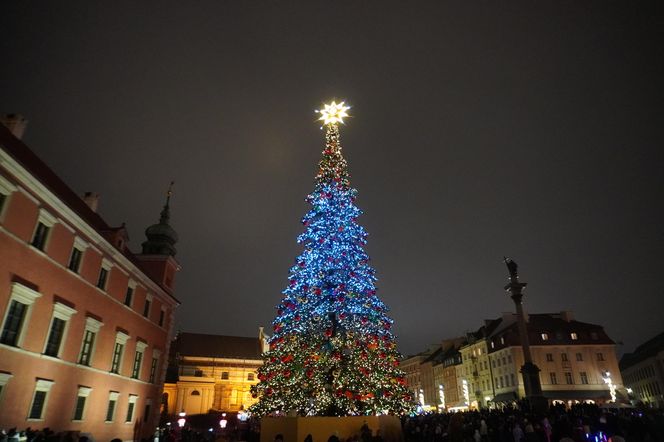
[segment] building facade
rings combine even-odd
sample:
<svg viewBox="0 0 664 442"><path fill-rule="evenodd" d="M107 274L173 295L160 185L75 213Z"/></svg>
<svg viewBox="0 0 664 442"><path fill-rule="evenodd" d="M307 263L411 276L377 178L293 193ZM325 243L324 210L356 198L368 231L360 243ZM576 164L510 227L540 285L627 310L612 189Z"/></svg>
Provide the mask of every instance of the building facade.
<svg viewBox="0 0 664 442"><path fill-rule="evenodd" d="M421 397L420 403L427 409L471 409L500 407L526 397L521 372L524 360L515 314L505 313L499 318L485 321L484 325L464 338L443 341L442 346L407 358L402 361L408 384L416 398ZM581 402L603 403L622 400L626 395L616 356L616 346L601 326L574 320L572 313L567 312L527 315L526 319L533 362L540 368L540 379L544 396L552 403L562 403L569 406ZM654 377L646 378L647 374L656 373L657 364L654 359L634 358L640 365L636 366L641 384L634 384L639 390L657 394L658 385ZM659 353L651 349L649 355L661 358L664 353L660 347ZM652 402L655 396L647 396ZM437 406L444 401L444 407Z"/></svg>
<svg viewBox="0 0 664 442"><path fill-rule="evenodd" d="M533 361L540 369L540 378L543 394L550 402L568 405L581 402L603 403L617 400L619 395L624 392L616 354L616 345L608 336L600 325L581 322L574 319L571 311L550 314L535 314L527 315L527 329ZM492 322L486 340L488 345L489 361L492 372L492 383L496 392L491 401L497 404L509 403L524 397L525 393L520 368L524 362L523 354L515 314L507 313Z"/></svg>
<svg viewBox="0 0 664 442"><path fill-rule="evenodd" d="M169 374L164 389L164 395L162 399L162 411L166 416L184 412L188 415L208 413L210 411L235 412L247 409L257 401L250 393L251 386L258 383L257 370L263 364L262 353L267 350L267 337L260 328L258 338L186 333L179 333L171 351Z"/></svg>
<svg viewBox="0 0 664 442"><path fill-rule="evenodd" d="M55 431L78 431L91 434L96 440L134 440L152 434L158 421L159 403L171 337L174 309L179 303L174 296L174 278L179 266L174 258L177 236L168 224L169 206L167 201L160 222L147 229L148 240L143 243L143 254L133 254L127 247L128 236L124 225L113 229L96 212L97 196L88 193L83 200L74 192L16 136L0 123L0 410L0 428L49 428Z"/></svg>
<svg viewBox="0 0 664 442"><path fill-rule="evenodd" d="M642 344L637 347L634 352L625 354L620 361L620 369L625 385L629 390L635 401L653 407L664 407L664 332Z"/></svg>

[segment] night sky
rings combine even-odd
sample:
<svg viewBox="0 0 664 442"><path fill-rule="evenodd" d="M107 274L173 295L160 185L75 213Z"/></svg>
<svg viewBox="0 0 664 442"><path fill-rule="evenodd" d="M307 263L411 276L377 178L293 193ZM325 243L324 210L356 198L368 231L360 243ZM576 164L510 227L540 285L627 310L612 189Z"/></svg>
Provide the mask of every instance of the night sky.
<svg viewBox="0 0 664 442"><path fill-rule="evenodd" d="M574 311L578 320L604 325L622 353L664 330L664 59L662 51L664 16L655 3L595 1L517 2L290 2L216 1L204 2L124 1L3 2L0 11L0 111L21 113L30 120L24 141L75 190L100 192L100 212L112 226L127 221L133 250L138 252L145 227L157 221L169 180L176 180L171 223L180 232L177 326L184 331L255 336L259 325L269 329L292 263L302 248L294 241L303 228L299 221L309 207L303 199L310 192L325 139L312 111L331 98L347 99L353 116L342 129L342 141L363 216L360 220L370 234L367 249L380 282L378 293L390 308L401 352L411 355L442 339L472 330L514 306L503 290L507 275L503 254L518 261L522 281L529 282L525 300L528 312Z"/></svg>

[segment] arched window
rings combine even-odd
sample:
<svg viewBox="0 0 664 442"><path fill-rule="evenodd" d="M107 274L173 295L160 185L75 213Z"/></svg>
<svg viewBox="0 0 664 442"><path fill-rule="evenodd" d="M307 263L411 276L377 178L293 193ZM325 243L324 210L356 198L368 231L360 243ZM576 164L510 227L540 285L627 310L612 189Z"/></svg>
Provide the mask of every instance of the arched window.
<svg viewBox="0 0 664 442"><path fill-rule="evenodd" d="M253 381L254 379L254 373L248 373L247 378L248 381Z"/></svg>
<svg viewBox="0 0 664 442"><path fill-rule="evenodd" d="M195 390L191 392L191 396L200 396L200 392L197 390Z"/></svg>

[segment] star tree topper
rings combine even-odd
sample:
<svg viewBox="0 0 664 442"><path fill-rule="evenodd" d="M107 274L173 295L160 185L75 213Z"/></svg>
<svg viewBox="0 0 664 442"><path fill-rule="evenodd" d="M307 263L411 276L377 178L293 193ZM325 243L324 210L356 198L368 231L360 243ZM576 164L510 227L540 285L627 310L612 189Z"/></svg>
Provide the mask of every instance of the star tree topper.
<svg viewBox="0 0 664 442"><path fill-rule="evenodd" d="M319 121L323 121L324 126L335 125L338 123L343 123L343 118L349 116L347 110L351 108L345 105L345 102L336 103L334 100L331 104L324 104L324 109L316 110L315 112L320 114Z"/></svg>

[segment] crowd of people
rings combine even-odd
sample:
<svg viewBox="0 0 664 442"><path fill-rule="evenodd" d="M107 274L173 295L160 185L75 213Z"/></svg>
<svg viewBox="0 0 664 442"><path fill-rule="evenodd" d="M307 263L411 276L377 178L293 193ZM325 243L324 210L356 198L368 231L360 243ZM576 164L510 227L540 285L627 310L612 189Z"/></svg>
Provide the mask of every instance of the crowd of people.
<svg viewBox="0 0 664 442"><path fill-rule="evenodd" d="M595 442L664 442L664 410L604 409L592 404L580 404L567 408L561 406L551 407L547 413L538 415L510 407L500 410L473 411L461 413L428 414L403 418L403 429L406 442Z"/></svg>
<svg viewBox="0 0 664 442"><path fill-rule="evenodd" d="M569 408L554 405L544 414L534 414L519 408L507 408L500 410L487 410L451 413L430 413L402 418L402 429L405 442L639 442L664 442L664 409L604 409L592 404L580 404ZM260 427L258 419L251 419L245 426L220 434L186 427L179 431L163 428L153 439L165 442L205 442L242 440L256 442L260 439ZM29 428L23 431L10 430L0 432L0 442L92 442L88 437L72 432L56 433L48 429L38 431ZM363 426L356 436L343 442L383 442L381 434ZM333 435L328 442L341 442L339 438Z"/></svg>

